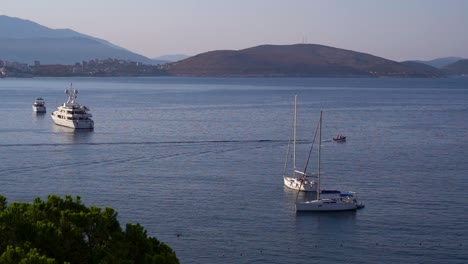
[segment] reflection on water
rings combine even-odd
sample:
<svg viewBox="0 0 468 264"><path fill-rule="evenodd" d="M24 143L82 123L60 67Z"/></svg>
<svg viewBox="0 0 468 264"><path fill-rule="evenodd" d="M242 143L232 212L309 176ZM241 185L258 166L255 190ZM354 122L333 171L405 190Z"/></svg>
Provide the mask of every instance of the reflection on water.
<svg viewBox="0 0 468 264"><path fill-rule="evenodd" d="M314 250L314 255L319 258L324 257L331 263L339 263L342 256L336 252L338 248L340 252L345 253L349 259L353 259L353 251L356 243L363 242L359 240L362 227L359 226L360 217L359 212L351 211L343 212L304 212L296 213L295 222L295 231L300 234L300 240L309 242L310 248ZM361 263L361 262L350 262L349 263ZM311 257L310 253L306 256Z"/></svg>
<svg viewBox="0 0 468 264"><path fill-rule="evenodd" d="M339 221L351 221L353 222L356 218L357 211L337 211L335 212L297 212L296 215L296 223L300 224L303 221L309 221L313 219L319 223L323 222L324 223L334 222Z"/></svg>
<svg viewBox="0 0 468 264"><path fill-rule="evenodd" d="M33 110L32 115L33 122L37 123L41 122L40 123L44 122L45 118L47 115L47 113L45 112L34 112Z"/></svg>
<svg viewBox="0 0 468 264"><path fill-rule="evenodd" d="M92 138L93 134L93 129L74 129L53 124L52 126L52 130L53 134L62 139L62 142L67 143L89 143Z"/></svg>
<svg viewBox="0 0 468 264"><path fill-rule="evenodd" d="M45 117L47 113L45 112L32 112L33 116L37 117L39 119L44 119L44 117Z"/></svg>
<svg viewBox="0 0 468 264"><path fill-rule="evenodd" d="M360 212L352 211L343 211L339 212L297 212L295 220L296 225L296 229L298 232L305 229L314 230L317 239L321 241L330 240L330 236L333 236L333 241L350 241L359 229L357 222L357 214Z"/></svg>

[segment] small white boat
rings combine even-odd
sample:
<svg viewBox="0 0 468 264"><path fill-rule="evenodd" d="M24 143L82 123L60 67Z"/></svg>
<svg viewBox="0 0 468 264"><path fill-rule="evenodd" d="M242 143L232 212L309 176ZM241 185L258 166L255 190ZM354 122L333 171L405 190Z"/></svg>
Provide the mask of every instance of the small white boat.
<svg viewBox="0 0 468 264"><path fill-rule="evenodd" d="M40 97L36 99L32 105L32 110L35 112L40 113L44 113L46 112L46 108L44 99Z"/></svg>
<svg viewBox="0 0 468 264"><path fill-rule="evenodd" d="M288 145L288 150L283 172L283 181L285 186L291 189L300 191L311 192L315 192L317 189L317 184L313 176L313 175L297 170L296 163L296 138L297 116L297 96L296 94L294 105L293 128L293 141L292 148L293 146L292 157L292 171L288 173L285 171L287 170L290 153L290 145Z"/></svg>
<svg viewBox="0 0 468 264"><path fill-rule="evenodd" d="M353 192L350 192L346 194L340 194L339 197L333 198L321 198L321 191L317 191L317 197L315 200L299 202L296 200L296 212L307 211L311 212L330 211L345 211L356 210L364 207L363 204L358 202ZM321 148L322 120L322 110L320 114L319 128L319 132L318 163L317 184L317 188L320 189Z"/></svg>
<svg viewBox="0 0 468 264"><path fill-rule="evenodd" d="M68 100L56 109L51 115L51 117L55 124L58 125L75 129L94 129L94 122L92 119L92 114L88 113L90 109L86 106L78 104L75 100L77 97L78 90L68 89L64 91L68 96Z"/></svg>

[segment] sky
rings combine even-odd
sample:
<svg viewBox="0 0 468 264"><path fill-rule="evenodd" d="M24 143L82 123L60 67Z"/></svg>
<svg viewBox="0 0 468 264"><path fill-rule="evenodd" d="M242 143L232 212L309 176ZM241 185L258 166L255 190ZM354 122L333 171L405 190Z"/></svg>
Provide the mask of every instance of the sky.
<svg viewBox="0 0 468 264"><path fill-rule="evenodd" d="M238 50L265 44L284 45L300 43L318 44L362 52L398 61L411 60L427 60L451 56L468 58L468 1L464 0L268 0L81 0L77 1L65 0L13 0L0 3L0 14L30 20L53 29L68 28L81 33L109 41L114 44L151 58L172 54L194 55L214 50Z"/></svg>

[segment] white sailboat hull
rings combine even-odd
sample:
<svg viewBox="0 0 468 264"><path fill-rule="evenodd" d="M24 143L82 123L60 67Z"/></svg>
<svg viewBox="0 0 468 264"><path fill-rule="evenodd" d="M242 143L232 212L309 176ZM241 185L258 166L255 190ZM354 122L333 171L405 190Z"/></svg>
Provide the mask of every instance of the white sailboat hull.
<svg viewBox="0 0 468 264"><path fill-rule="evenodd" d="M344 202L340 200L330 199L323 199L319 200L315 200L303 202L296 202L296 211L301 212L320 212L341 211L351 211L359 209L359 204L348 202Z"/></svg>
<svg viewBox="0 0 468 264"><path fill-rule="evenodd" d="M302 184L301 182L301 178L299 178L288 176L283 176L284 180L284 185L289 188L295 190L309 192L315 192L317 189L317 184L313 181L305 180Z"/></svg>
<svg viewBox="0 0 468 264"><path fill-rule="evenodd" d="M92 120L70 120L59 118L53 114L52 113L51 117L55 124L58 125L75 129L93 129L94 127L94 121Z"/></svg>

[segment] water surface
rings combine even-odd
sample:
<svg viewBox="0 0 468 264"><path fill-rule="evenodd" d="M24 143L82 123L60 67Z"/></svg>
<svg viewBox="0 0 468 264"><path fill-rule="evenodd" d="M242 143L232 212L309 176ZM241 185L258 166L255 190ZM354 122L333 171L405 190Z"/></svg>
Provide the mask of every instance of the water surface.
<svg viewBox="0 0 468 264"><path fill-rule="evenodd" d="M36 78L32 79L0 79L0 115L0 192L11 201L32 201L37 196L44 198L49 194L81 196L85 204L112 207L118 211L121 223L140 222L154 236L170 245L183 263L464 263L468 262L467 200L463 198L468 186L467 150L468 146L468 79L375 79L269 78ZM281 177L291 126L295 93L299 99L298 116L298 164L303 167L320 111L324 111L324 140L341 133L348 137L347 143L322 142L323 187L357 191L366 208L354 213L296 214L294 207L296 193L283 187ZM64 92L71 82L79 90L78 101L90 107L95 121L94 131L77 131L55 126L49 116L53 108L67 100ZM46 99L48 113L42 116L32 112L31 105L37 96Z"/></svg>

